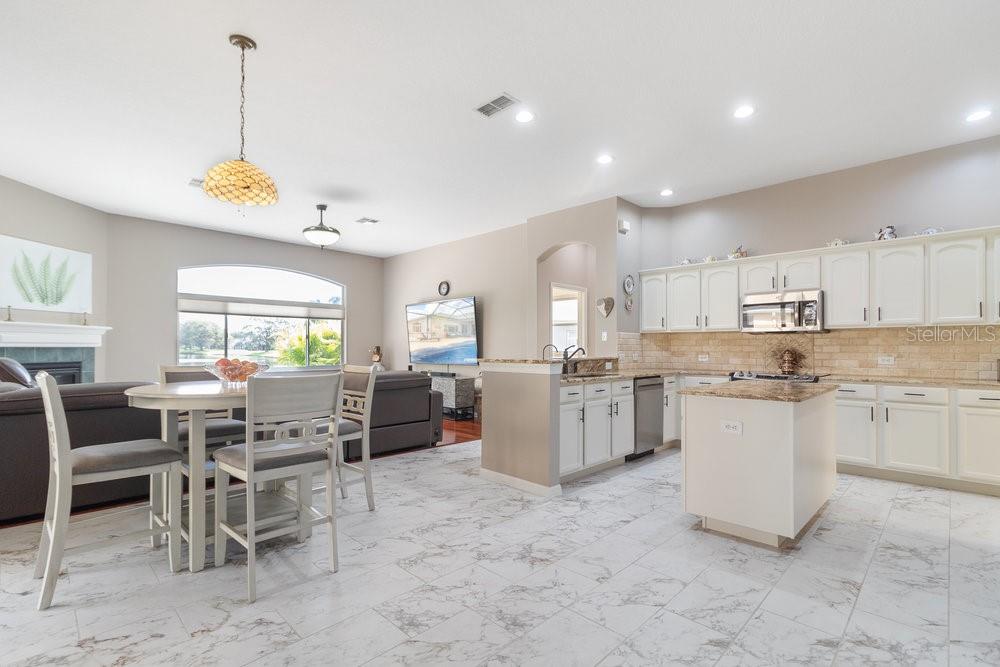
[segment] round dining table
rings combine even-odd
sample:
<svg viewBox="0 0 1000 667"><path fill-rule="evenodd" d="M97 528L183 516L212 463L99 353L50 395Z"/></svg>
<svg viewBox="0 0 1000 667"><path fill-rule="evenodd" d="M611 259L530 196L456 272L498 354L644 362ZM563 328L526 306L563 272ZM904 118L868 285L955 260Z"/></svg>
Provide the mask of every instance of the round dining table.
<svg viewBox="0 0 1000 667"><path fill-rule="evenodd" d="M246 408L246 386L229 387L215 380L153 384L137 386L124 390L131 407L158 410L164 415L162 421L162 440L177 447L177 411L188 412L189 426L187 461L189 472L188 530L182 532L189 544L189 566L192 573L204 569L206 540L206 502L205 471L206 449L205 411Z"/></svg>

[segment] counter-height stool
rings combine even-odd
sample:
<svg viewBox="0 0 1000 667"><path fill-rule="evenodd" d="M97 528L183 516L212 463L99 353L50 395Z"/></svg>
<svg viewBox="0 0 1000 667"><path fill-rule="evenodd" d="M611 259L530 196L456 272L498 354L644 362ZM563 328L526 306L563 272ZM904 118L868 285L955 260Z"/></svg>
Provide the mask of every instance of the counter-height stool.
<svg viewBox="0 0 1000 667"><path fill-rule="evenodd" d="M342 497L347 498L347 485L364 483L369 511L375 510L371 466L370 437L371 417L377 373L377 366L367 367L363 366L345 365L343 369L344 375L344 395L342 417L338 431L340 444L337 449L337 463L338 481L341 491ZM357 440L361 440L361 466L345 463L345 449L348 443ZM344 471L354 475L352 479L344 480Z"/></svg>
<svg viewBox="0 0 1000 667"><path fill-rule="evenodd" d="M288 534L297 534L301 541L307 538L313 525L328 523L330 532L330 568L334 572L338 571L337 537L334 474L338 460L334 448L340 446L335 435L342 408L343 373L337 372L254 376L247 383L246 442L215 450L215 566L221 566L225 562L227 543L230 537L247 549L248 581L248 601L256 600L255 546L259 542ZM282 493L257 491L257 483L296 478L296 500L288 505L273 505L267 514L257 512L257 499L269 494L274 500L283 498ZM228 521L228 486L231 477L244 481L246 505L244 524ZM312 476L320 471L326 475L325 514L312 508Z"/></svg>
<svg viewBox="0 0 1000 667"><path fill-rule="evenodd" d="M102 547L112 542L168 534L170 571L180 571L181 513L181 453L156 438L95 445L72 449L64 408L56 381L47 373L41 371L36 379L41 390L49 437L50 473L45 515L34 574L35 578L44 578L37 609L42 610L50 606L60 570L69 524L73 486L140 476L159 477L166 488L169 500L165 516L158 515L156 504L149 504L150 528L71 549L75 551Z"/></svg>

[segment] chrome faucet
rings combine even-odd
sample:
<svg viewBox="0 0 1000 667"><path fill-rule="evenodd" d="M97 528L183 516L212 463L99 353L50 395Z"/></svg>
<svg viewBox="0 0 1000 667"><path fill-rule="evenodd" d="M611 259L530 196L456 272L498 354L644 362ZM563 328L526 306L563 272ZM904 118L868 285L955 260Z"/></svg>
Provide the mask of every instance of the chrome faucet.
<svg viewBox="0 0 1000 667"><path fill-rule="evenodd" d="M544 346L541 350L541 355L542 359L545 359L545 352L547 348L551 347L557 355L561 351L553 344L549 343Z"/></svg>
<svg viewBox="0 0 1000 667"><path fill-rule="evenodd" d="M567 362L574 357L579 353L586 354L586 352L584 348L577 346L568 346L563 352L564 362ZM569 350L574 347L576 348L570 355Z"/></svg>

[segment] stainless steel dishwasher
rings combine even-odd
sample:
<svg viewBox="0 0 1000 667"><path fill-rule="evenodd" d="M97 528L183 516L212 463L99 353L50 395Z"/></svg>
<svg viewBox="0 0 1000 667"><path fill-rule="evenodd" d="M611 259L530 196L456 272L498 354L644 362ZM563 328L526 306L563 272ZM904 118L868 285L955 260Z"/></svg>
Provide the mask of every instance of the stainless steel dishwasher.
<svg viewBox="0 0 1000 667"><path fill-rule="evenodd" d="M663 443L663 389L664 385L662 376L653 376L637 377L634 381L635 409L635 452L625 458L629 460L648 454Z"/></svg>

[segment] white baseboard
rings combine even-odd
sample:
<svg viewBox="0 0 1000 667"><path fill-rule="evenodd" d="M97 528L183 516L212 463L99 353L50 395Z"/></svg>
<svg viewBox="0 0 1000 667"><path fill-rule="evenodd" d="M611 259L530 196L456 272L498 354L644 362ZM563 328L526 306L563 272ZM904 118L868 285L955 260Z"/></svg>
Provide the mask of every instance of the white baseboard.
<svg viewBox="0 0 1000 667"><path fill-rule="evenodd" d="M561 495L561 485L550 486L546 486L532 482L517 477L480 467L480 477L492 481L504 484L532 494L544 497L549 497Z"/></svg>

